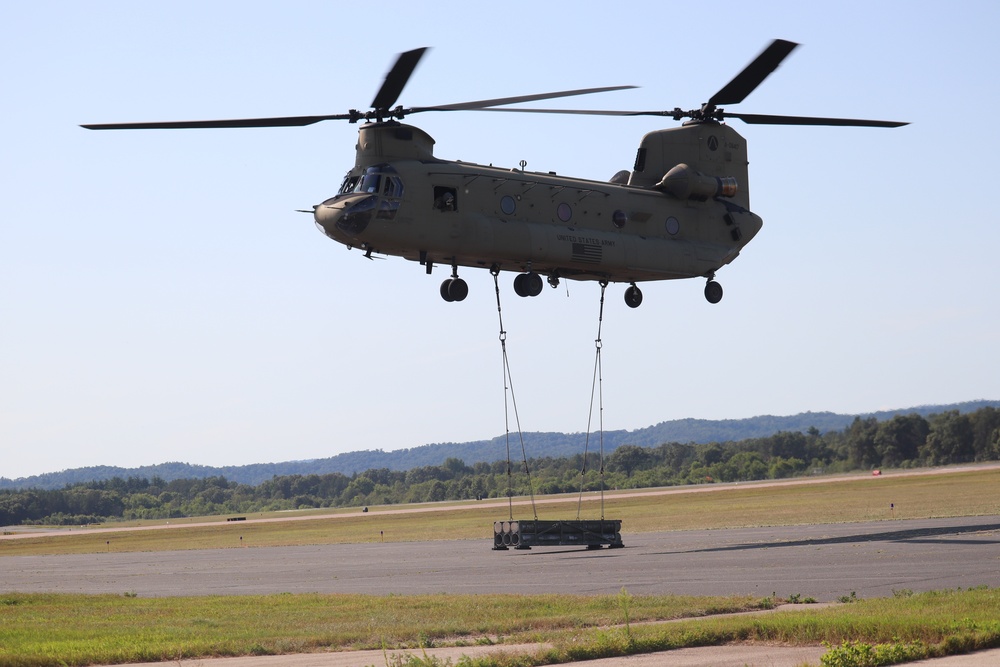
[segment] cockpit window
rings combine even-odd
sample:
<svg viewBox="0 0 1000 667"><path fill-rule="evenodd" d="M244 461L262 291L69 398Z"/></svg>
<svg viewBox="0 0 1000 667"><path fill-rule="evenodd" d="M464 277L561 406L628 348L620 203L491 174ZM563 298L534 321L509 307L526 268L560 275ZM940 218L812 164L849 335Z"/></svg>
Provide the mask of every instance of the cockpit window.
<svg viewBox="0 0 1000 667"><path fill-rule="evenodd" d="M352 176L348 175L344 180L338 194L346 194L354 192L360 180L359 176Z"/></svg>
<svg viewBox="0 0 1000 667"><path fill-rule="evenodd" d="M346 177L338 194L363 193L381 195L386 197L399 198L403 197L403 183L394 168L387 164L383 164L367 168L364 174Z"/></svg>
<svg viewBox="0 0 1000 667"><path fill-rule="evenodd" d="M358 191L368 193L377 194L379 190L380 174L377 172L373 172L371 167L362 178L359 187Z"/></svg>
<svg viewBox="0 0 1000 667"><path fill-rule="evenodd" d="M348 175L343 182L337 196L331 202L339 196L362 193L374 196L364 198L365 214L370 217L370 208L377 207L376 217L385 220L393 220L399 208L404 189L402 180L392 166L388 164L381 164L367 168L363 174L357 175ZM361 202L355 204L349 212L356 218L360 219L360 209L354 212L353 208L361 206Z"/></svg>
<svg viewBox="0 0 1000 667"><path fill-rule="evenodd" d="M403 192L402 180L398 176L392 175L385 175L383 179L383 194L388 197L398 198L402 196Z"/></svg>

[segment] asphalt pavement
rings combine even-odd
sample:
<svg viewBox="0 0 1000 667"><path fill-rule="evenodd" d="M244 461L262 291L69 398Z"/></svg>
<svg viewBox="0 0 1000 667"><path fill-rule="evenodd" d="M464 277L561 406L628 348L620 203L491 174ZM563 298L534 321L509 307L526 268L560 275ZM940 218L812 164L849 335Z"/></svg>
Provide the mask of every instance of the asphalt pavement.
<svg viewBox="0 0 1000 667"><path fill-rule="evenodd" d="M0 590L29 592L134 593L145 596L224 595L315 592L389 594L454 593L522 593L615 594L624 587L632 594L803 596L826 602L853 593L860 597L890 596L897 590L923 591L983 585L1000 586L1000 516L987 516L825 525L623 534L625 549L539 548L528 550L492 551L492 539L447 541L397 542L258 548L246 541L242 548L141 553L114 553L113 540L107 553L51 556L15 556L0 558Z"/></svg>
<svg viewBox="0 0 1000 667"><path fill-rule="evenodd" d="M397 542L291 547L255 547L249 543L229 549L115 554L112 541L109 552L79 555L0 557L0 592L134 593L146 596L229 595L314 592L387 594L462 593L524 593L617 594L623 587L633 594L799 596L827 603L854 592L859 597L885 597L901 590L921 591L984 585L1000 587L1000 515L806 526L623 534L625 548L592 550L560 547L492 551L492 539L451 541ZM818 663L823 647L727 646L587 662L587 667L614 667L764 665L784 667ZM190 661L204 667L348 667L384 663L384 654L331 652L296 656L272 656ZM1000 664L1000 650L927 662L934 667L951 667ZM446 660L481 650L478 646L427 651ZM538 647L526 646L516 650L531 651Z"/></svg>

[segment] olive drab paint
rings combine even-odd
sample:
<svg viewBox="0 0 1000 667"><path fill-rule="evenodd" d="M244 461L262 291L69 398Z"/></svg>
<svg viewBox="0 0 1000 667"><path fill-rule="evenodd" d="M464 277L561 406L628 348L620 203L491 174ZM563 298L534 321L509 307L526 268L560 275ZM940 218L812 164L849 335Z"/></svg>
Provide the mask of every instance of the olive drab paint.
<svg viewBox="0 0 1000 667"><path fill-rule="evenodd" d="M747 141L724 121L732 117L751 124L899 127L906 122L734 113L719 107L742 102L798 46L793 42L777 39L697 110L607 111L568 109L506 108L513 104L633 88L624 86L582 89L425 107L393 107L427 48L400 53L368 110L320 116L83 125L87 129L164 129L304 126L327 120L365 121L359 128L354 167L349 170L338 192L311 210L317 227L328 237L371 258L373 253L402 257L419 263L429 275L437 264L450 268L451 274L439 287L445 301L463 301L469 289L458 268L487 268L497 276L502 270L517 273L512 284L518 296L538 296L545 281L554 288L564 279L630 283L623 296L631 308L642 304L638 282L692 278L706 279L704 295L711 304L722 300L722 287L714 279L716 272L734 260L762 228L763 220L750 210ZM648 133L641 139L631 171L622 169L605 182L525 170L525 166L502 168L436 158L433 137L415 126L398 122L413 113L461 110L630 116L658 116L684 122L681 126Z"/></svg>

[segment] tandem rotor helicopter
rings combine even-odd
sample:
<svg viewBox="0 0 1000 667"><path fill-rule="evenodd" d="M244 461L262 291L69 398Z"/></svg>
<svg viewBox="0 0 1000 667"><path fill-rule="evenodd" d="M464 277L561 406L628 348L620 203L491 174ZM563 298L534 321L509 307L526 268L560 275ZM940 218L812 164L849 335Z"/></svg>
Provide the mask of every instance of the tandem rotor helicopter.
<svg viewBox="0 0 1000 667"><path fill-rule="evenodd" d="M427 48L401 53L366 112L351 110L343 114L270 118L82 125L88 129L164 129L304 126L327 120L365 121L360 127L355 159L337 194L312 208L316 226L328 237L371 258L373 253L398 256L419 262L430 275L435 264L450 266L452 274L439 287L445 301L463 301L469 285L458 275L459 267L489 268L495 277L500 271L515 271L514 290L521 297L537 296L543 290L543 276L553 288L564 278L629 284L623 299L633 309L643 302L638 282L701 277L707 281L703 292L710 303L718 303L724 294L715 272L735 259L762 227L762 219L749 210L747 141L723 121L733 117L752 124L900 127L906 122L733 113L719 107L742 102L798 45L790 41L774 40L756 59L698 109L649 111L611 111L568 109L502 108L512 104L632 88L628 86L592 88L425 107L393 107ZM650 132L642 138L632 171L620 171L607 182L525 171L524 167L507 169L434 157L433 138L419 128L398 121L418 112L464 110L627 116L660 116L683 122L682 126Z"/></svg>

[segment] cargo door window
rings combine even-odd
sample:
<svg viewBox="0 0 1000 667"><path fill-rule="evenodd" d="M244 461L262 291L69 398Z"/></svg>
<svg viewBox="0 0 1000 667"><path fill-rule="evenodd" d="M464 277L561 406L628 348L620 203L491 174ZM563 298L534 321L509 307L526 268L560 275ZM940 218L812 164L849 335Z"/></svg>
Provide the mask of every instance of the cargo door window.
<svg viewBox="0 0 1000 667"><path fill-rule="evenodd" d="M457 211L457 192L455 188L442 186L435 186L433 194L434 196L434 208L440 211L451 212Z"/></svg>

